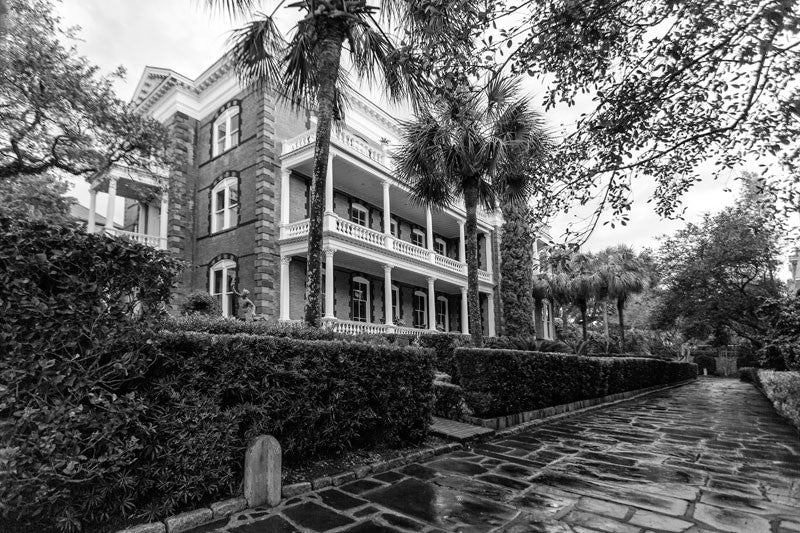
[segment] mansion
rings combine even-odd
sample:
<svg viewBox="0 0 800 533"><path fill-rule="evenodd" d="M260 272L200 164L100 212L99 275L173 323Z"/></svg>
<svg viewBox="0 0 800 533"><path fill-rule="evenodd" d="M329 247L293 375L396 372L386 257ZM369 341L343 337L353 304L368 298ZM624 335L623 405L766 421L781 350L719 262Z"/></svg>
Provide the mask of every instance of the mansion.
<svg viewBox="0 0 800 533"><path fill-rule="evenodd" d="M114 220L115 196L126 197L123 227L104 230L167 250L186 263L179 287L179 297L194 291L207 291L218 299L224 316L237 316L235 288L249 290L259 316L273 320L295 321L303 317L310 185L315 147L315 119L311 113L294 112L269 91L243 90L229 64L222 58L193 81L169 69L146 67L132 100L138 110L164 123L171 133L173 150L182 162L166 176L154 176L115 166L91 184L89 227L95 231L93 216L98 191L110 195L105 220ZM444 331L467 333L466 276L463 204L440 210L427 209L410 201L406 186L394 178L391 147L399 141L398 121L359 93L352 93L346 113L346 124L332 131L325 195L323 293L324 321L339 332L360 333ZM479 287L485 336L498 334L499 303L498 296L500 214L479 212ZM544 302L534 318L538 337L553 337L550 304Z"/></svg>

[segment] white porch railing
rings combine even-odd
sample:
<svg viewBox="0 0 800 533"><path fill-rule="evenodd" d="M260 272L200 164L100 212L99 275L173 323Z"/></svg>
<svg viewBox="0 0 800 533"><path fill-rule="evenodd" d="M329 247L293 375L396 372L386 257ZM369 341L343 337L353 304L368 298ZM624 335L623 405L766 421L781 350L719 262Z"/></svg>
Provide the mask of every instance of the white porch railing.
<svg viewBox="0 0 800 533"><path fill-rule="evenodd" d="M385 248L385 234L360 225L350 221L334 216L331 225L331 229L335 232L375 246Z"/></svg>
<svg viewBox="0 0 800 533"><path fill-rule="evenodd" d="M364 156L368 159L378 163L390 169L390 158L385 154L383 145L365 140L361 137L353 130L347 127L342 128L334 128L331 133L331 140L334 144ZM282 154L287 154L314 143L316 139L316 129L314 128L288 140L283 143Z"/></svg>
<svg viewBox="0 0 800 533"><path fill-rule="evenodd" d="M465 273L466 265L454 259L438 254L434 254L434 261L436 265L450 270L459 273Z"/></svg>
<svg viewBox="0 0 800 533"><path fill-rule="evenodd" d="M167 239L157 236L116 229L106 229L106 233L118 236L156 248L162 249L166 249Z"/></svg>
<svg viewBox="0 0 800 533"><path fill-rule="evenodd" d="M292 223L282 227L280 232L282 239L306 236L309 232L310 222L308 218L300 221Z"/></svg>
<svg viewBox="0 0 800 533"><path fill-rule="evenodd" d="M411 258L427 262L429 261L429 252L427 249L420 247L408 242L397 239L393 239L393 247L394 251Z"/></svg>
<svg viewBox="0 0 800 533"><path fill-rule="evenodd" d="M323 324L337 333L356 335L383 334L391 333L418 336L424 334L434 334L438 333L437 331L399 326L391 326L384 324L380 324L347 320L323 318Z"/></svg>
<svg viewBox="0 0 800 533"><path fill-rule="evenodd" d="M478 270L478 277L480 281L489 282L490 284L493 280L492 279L492 274L486 271L480 270Z"/></svg>

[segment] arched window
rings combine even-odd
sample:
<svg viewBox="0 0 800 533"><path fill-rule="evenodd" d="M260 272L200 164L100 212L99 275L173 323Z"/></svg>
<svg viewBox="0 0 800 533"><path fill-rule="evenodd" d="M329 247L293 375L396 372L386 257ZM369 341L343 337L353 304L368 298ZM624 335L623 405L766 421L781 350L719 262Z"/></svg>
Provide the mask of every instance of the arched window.
<svg viewBox="0 0 800 533"><path fill-rule="evenodd" d="M421 291L415 291L413 295L413 311L414 327L423 328L428 328L427 305L427 294Z"/></svg>
<svg viewBox="0 0 800 533"><path fill-rule="evenodd" d="M352 315L352 320L362 322L369 322L370 285L368 280L362 277L357 277L352 278L351 287Z"/></svg>
<svg viewBox="0 0 800 533"><path fill-rule="evenodd" d="M367 208L360 204L356 203L352 203L350 211L350 220L355 223L365 227L369 226L368 225L368 212Z"/></svg>
<svg viewBox="0 0 800 533"><path fill-rule="evenodd" d="M434 239L434 249L437 254L444 256L446 256L447 249L447 245L445 240L438 237Z"/></svg>
<svg viewBox="0 0 800 533"><path fill-rule="evenodd" d="M236 263L232 260L222 260L212 265L210 270L209 283L209 293L217 299L224 317L229 317L233 314L235 307L235 295L233 292L233 285L236 275Z"/></svg>
<svg viewBox="0 0 800 533"><path fill-rule="evenodd" d="M212 156L215 157L239 144L240 116L240 108L237 106L232 106L225 110L215 121L212 128Z"/></svg>
<svg viewBox="0 0 800 533"><path fill-rule="evenodd" d="M232 176L221 181L212 189L211 200L211 232L215 233L232 227L236 225L238 221L238 177Z"/></svg>
<svg viewBox="0 0 800 533"><path fill-rule="evenodd" d="M449 306L448 299L444 296L438 296L436 299L436 326L437 330L450 331L449 322Z"/></svg>
<svg viewBox="0 0 800 533"><path fill-rule="evenodd" d="M425 239L425 234L421 229L413 228L411 234L411 243L419 247L425 248L426 246L425 242L426 238Z"/></svg>

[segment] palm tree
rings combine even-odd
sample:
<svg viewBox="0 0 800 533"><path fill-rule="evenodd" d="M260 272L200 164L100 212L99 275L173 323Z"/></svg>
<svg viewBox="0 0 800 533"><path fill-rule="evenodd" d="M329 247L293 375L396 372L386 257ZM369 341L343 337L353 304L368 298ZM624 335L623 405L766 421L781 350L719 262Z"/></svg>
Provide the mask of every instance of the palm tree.
<svg viewBox="0 0 800 533"><path fill-rule="evenodd" d="M641 293L646 287L648 283L648 277L644 264L630 247L621 245L613 249L609 255L608 266L604 269L603 274L609 297L616 300L620 331L620 351L624 352L625 341L624 318L624 308L628 298L634 294Z"/></svg>
<svg viewBox="0 0 800 533"><path fill-rule="evenodd" d="M602 281L593 264L593 259L591 255L578 252L562 251L564 252L551 254L550 261L553 268L553 273L550 277L550 290L554 298L560 302L567 302L577 307L581 315L583 344L588 343L588 308L590 300L597 297L602 286Z"/></svg>
<svg viewBox="0 0 800 533"><path fill-rule="evenodd" d="M346 42L352 68L358 76L372 83L378 71L390 97L395 101L406 95L422 94L408 47L399 49L381 27L375 17L379 10L388 24L397 23L411 30L425 23L417 4L396 0L382 0L379 6L359 0L296 0L285 7L298 9L299 14L294 30L287 41L277 27L274 16L285 0L279 1L270 15L254 12L261 2L257 0L205 0L211 8L220 7L234 17L246 17L251 21L231 36L229 52L242 83L259 89L272 88L295 109L316 109L317 122L313 172L310 193L308 252L304 320L310 325L318 325L321 311L320 300L324 195L332 123L342 120L346 100L347 74L341 66L342 53Z"/></svg>
<svg viewBox="0 0 800 533"><path fill-rule="evenodd" d="M425 205L441 208L450 205L458 198L463 199L466 212L465 237L468 278L468 300L469 326L473 344L479 346L483 343L478 287L477 210L479 205L494 210L499 195L517 202L529 198L531 178L527 171L528 161L544 152L546 141L540 116L532 110L529 101L520 95L517 79L494 77L479 90L472 90L464 85L433 102L413 120L402 124L401 146L395 155L397 177L408 184L414 199Z"/></svg>

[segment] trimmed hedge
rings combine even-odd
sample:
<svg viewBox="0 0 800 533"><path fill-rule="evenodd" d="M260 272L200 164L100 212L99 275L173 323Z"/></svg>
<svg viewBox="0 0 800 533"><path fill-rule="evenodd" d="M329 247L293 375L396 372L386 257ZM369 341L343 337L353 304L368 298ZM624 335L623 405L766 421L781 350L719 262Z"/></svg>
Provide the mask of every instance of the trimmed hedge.
<svg viewBox="0 0 800 533"><path fill-rule="evenodd" d="M549 353L508 350L474 349L459 348L454 351L468 405L478 417L501 416L649 387L683 381L697 376L697 366L693 364L640 358L601 358Z"/></svg>
<svg viewBox="0 0 800 533"><path fill-rule="evenodd" d="M763 391L772 403L776 411L782 416L786 418L800 431L800 371L784 371L762 370L754 368L741 368L739 372L741 381L750 382Z"/></svg>
<svg viewBox="0 0 800 533"><path fill-rule="evenodd" d="M433 382L435 401L433 409L433 414L440 417L453 420L460 420L462 413L462 406L464 401L462 388L460 386L438 381Z"/></svg>

